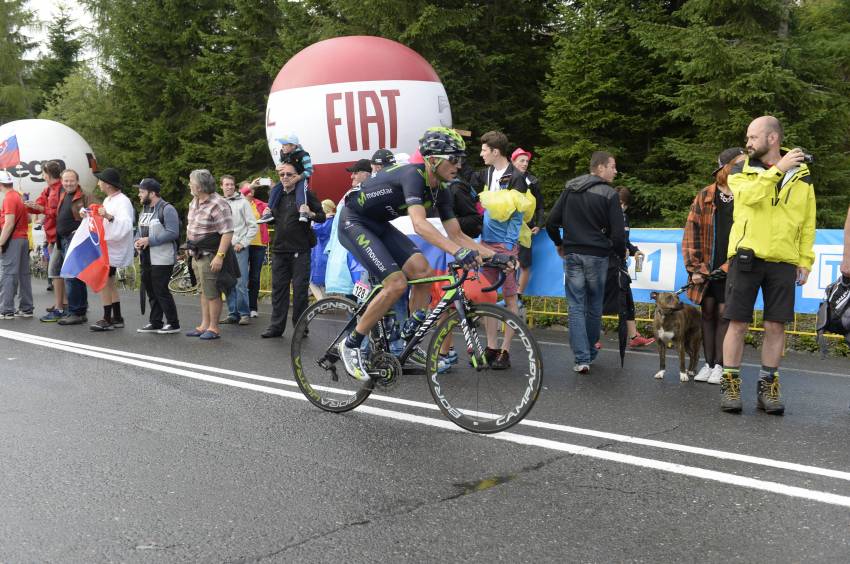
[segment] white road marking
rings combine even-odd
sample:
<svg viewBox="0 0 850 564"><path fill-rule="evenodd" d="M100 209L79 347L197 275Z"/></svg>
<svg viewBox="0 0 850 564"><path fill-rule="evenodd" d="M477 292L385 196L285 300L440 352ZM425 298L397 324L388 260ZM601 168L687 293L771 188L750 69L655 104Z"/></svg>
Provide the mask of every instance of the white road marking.
<svg viewBox="0 0 850 564"><path fill-rule="evenodd" d="M512 432L504 432L492 435L477 435L482 439L495 439L517 444L536 447L682 475L803 499L850 508L850 497L722 472L625 454L551 440L522 435ZM14 340L47 347L72 353L116 362L190 378L279 396L302 401L307 401L301 393L218 377L128 357L81 348L74 345L53 343L41 338L35 338L31 335L4 330L0 330L0 336ZM356 411L388 418L460 432L464 432L449 421L362 405Z"/></svg>
<svg viewBox="0 0 850 564"><path fill-rule="evenodd" d="M605 440L698 455L723 460L727 460L820 476L847 481L850 481L850 472L843 471L736 453L644 438L535 420L526 418L519 425L571 434L593 437ZM297 388L297 383L293 380L288 380L182 361L61 340L23 333L0 330L0 335L11 339L34 344L38 343L73 352L77 349L105 354L108 358L121 362L115 356L145 361L157 370L164 364L253 380L289 386ZM373 393L369 399L388 403L435 411L440 409L434 404ZM299 391L290 397L302 398ZM233 381L224 379L222 383L229 383ZM188 375L181 371L178 375ZM356 408L361 411L363 406ZM127 363L145 367L134 363Z"/></svg>

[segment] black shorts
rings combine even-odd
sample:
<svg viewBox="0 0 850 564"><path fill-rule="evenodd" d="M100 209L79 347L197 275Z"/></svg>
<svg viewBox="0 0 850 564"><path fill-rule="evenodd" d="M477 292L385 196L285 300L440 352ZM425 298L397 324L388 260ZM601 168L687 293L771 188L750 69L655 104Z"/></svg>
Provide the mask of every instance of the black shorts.
<svg viewBox="0 0 850 564"><path fill-rule="evenodd" d="M339 241L366 270L377 280L382 281L395 272L399 272L407 260L413 255L421 252L409 238L387 221L379 222L361 216L346 206L340 213L338 232Z"/></svg>
<svg viewBox="0 0 850 564"><path fill-rule="evenodd" d="M113 277L116 275L117 269L116 267L112 266L110 266L108 275L109 277Z"/></svg>
<svg viewBox="0 0 850 564"><path fill-rule="evenodd" d="M729 320L753 322L753 309L760 288L763 292L764 308L764 320L774 322L787 323L794 320L794 312L796 277L796 265L786 263L768 262L758 258L754 259L751 272L739 271L737 258L733 257L730 262L726 285L725 307L724 318Z"/></svg>
<svg viewBox="0 0 850 564"><path fill-rule="evenodd" d="M532 251L531 247L525 247L519 244L518 260L521 268L530 268L532 264Z"/></svg>

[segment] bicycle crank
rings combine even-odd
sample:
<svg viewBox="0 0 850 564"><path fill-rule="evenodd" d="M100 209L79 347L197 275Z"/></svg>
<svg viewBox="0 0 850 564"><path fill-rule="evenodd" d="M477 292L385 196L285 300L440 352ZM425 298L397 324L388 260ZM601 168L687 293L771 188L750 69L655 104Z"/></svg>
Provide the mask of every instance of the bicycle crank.
<svg viewBox="0 0 850 564"><path fill-rule="evenodd" d="M389 353L383 352L374 355L371 360L371 370L369 370L370 377L374 380L377 385L386 390L393 388L398 382L402 373L402 367L397 357Z"/></svg>

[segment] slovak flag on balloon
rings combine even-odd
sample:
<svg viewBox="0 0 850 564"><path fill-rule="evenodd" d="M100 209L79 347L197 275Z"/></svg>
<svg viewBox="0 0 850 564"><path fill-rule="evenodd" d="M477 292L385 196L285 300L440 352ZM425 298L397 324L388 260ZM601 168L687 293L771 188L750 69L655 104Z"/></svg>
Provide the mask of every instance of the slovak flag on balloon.
<svg viewBox="0 0 850 564"><path fill-rule="evenodd" d="M17 166L20 162L20 153L16 135L12 135L12 136L0 142L0 168L4 169Z"/></svg>
<svg viewBox="0 0 850 564"><path fill-rule="evenodd" d="M101 205L93 204L77 229L70 243L62 266L60 275L64 278L77 278L87 284L93 291L98 292L106 285L109 273L109 257L104 232L103 218L97 213Z"/></svg>

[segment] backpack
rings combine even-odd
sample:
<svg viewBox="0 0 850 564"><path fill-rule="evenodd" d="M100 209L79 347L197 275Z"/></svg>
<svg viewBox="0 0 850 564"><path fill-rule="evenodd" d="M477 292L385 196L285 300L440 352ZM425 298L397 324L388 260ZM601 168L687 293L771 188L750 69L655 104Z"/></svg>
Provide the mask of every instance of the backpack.
<svg viewBox="0 0 850 564"><path fill-rule="evenodd" d="M823 335L827 332L843 335L850 346L850 278L841 276L825 288L825 299L821 302L817 316L817 329L818 341L822 354L826 355L826 341Z"/></svg>

